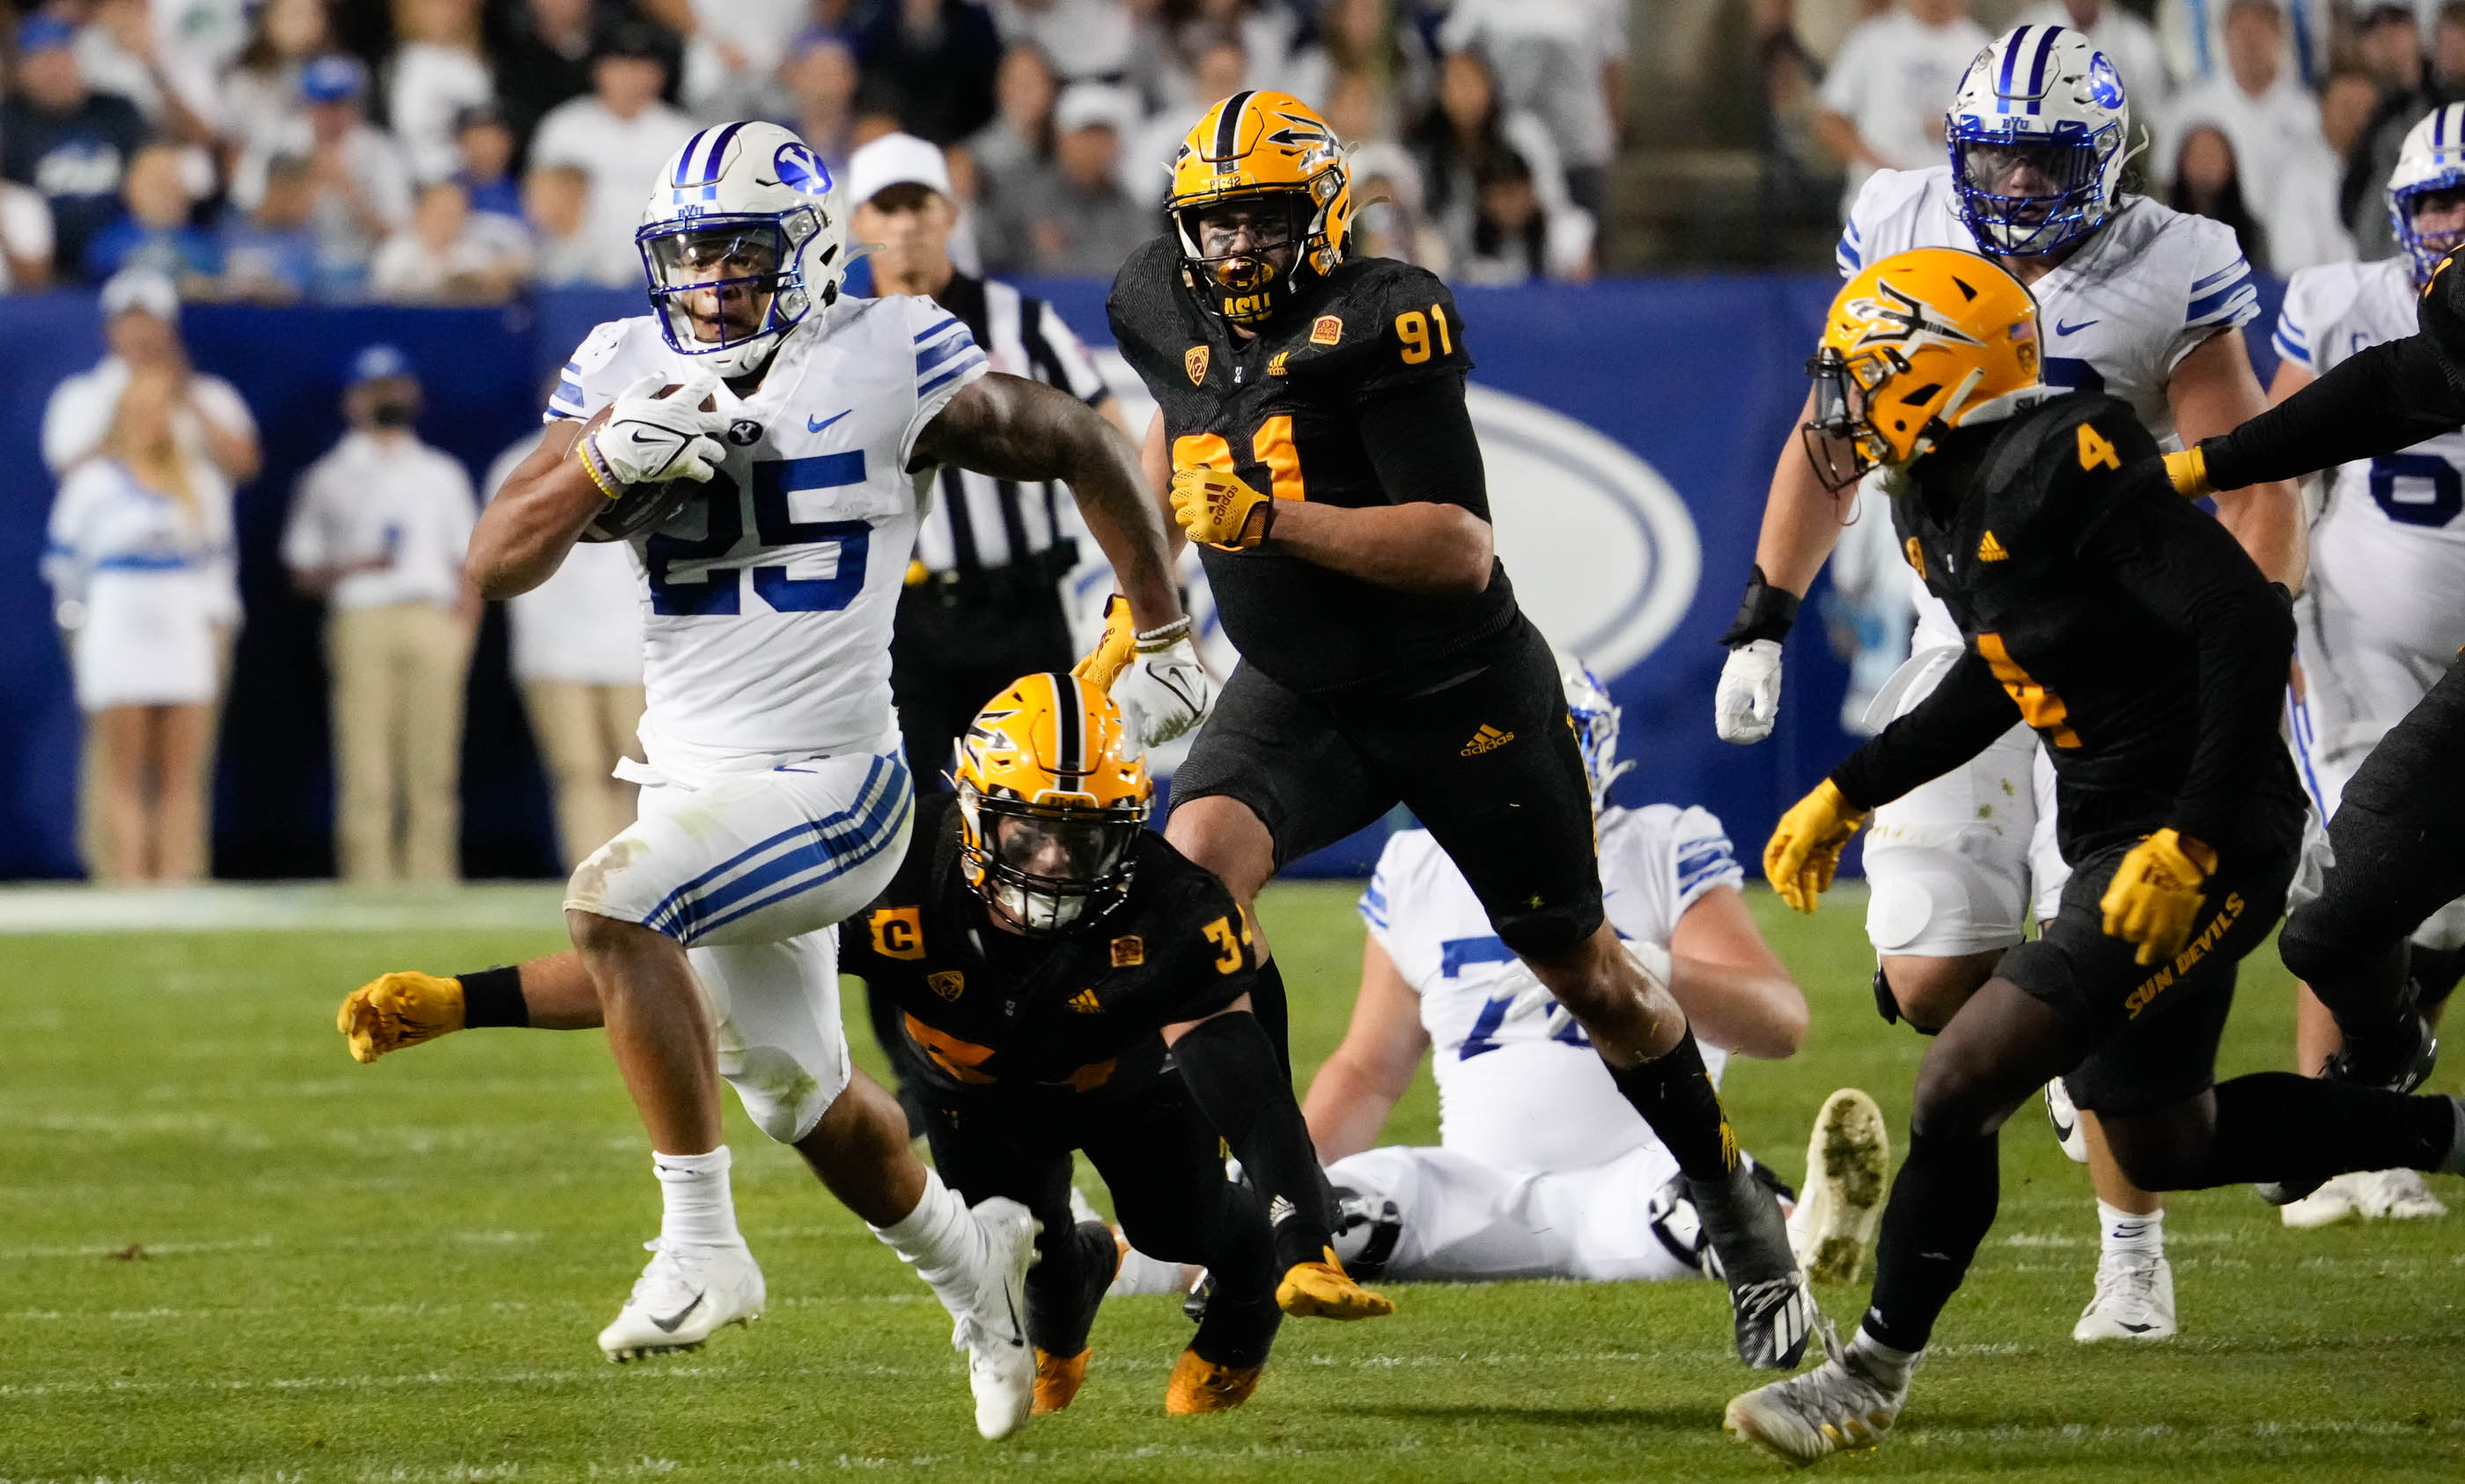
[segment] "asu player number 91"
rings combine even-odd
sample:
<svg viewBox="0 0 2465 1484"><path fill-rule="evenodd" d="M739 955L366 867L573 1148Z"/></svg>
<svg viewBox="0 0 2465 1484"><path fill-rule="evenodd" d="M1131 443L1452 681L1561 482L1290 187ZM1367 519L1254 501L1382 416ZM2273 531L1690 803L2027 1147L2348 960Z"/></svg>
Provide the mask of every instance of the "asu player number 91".
<svg viewBox="0 0 2465 1484"><path fill-rule="evenodd" d="M1666 987L1627 953L1604 920L1588 786L1551 650L1518 606L1495 547L1479 451L1464 403L1467 333L1448 288L1424 269L1350 253L1352 198L1344 147L1322 119L1288 94L1242 91L1208 109L1179 147L1167 205L1172 230L1131 255L1108 301L1116 342L1160 405L1144 452L1147 474L1203 556L1224 625L1242 660L1176 779L1166 838L1223 880L1245 908L1278 868L1408 804L1464 873L1499 935L1582 1024L1620 1088L1677 1157L1730 1283L1741 1356L1753 1365L1794 1365L1814 1318L1773 1199L1740 1166L1725 1119L1683 1014ZM1280 1040L1283 990L1277 965L1262 954L1254 999Z"/></svg>

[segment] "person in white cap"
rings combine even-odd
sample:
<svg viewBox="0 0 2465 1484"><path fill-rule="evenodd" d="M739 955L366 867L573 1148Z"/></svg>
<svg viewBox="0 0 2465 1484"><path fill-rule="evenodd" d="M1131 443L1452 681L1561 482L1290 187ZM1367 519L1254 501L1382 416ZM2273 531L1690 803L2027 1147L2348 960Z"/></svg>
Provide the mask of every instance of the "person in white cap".
<svg viewBox="0 0 2465 1484"><path fill-rule="evenodd" d="M229 645L240 619L235 555L231 540L234 488L255 477L261 463L257 429L247 404L230 381L193 369L179 331L179 296L170 279L156 271L133 268L107 280L100 296L109 353L92 368L66 378L51 392L41 425L41 449L46 467L64 488L77 468L100 455L132 377L159 370L177 387L170 426L182 456L181 475L194 498L201 529L210 534L210 579L202 588L213 596L212 622L218 636L216 693L229 671ZM105 799L95 789L103 768L91 739L81 774L79 850L91 873L100 877L120 874L103 822ZM205 728L208 744L191 754L200 803L195 828L200 837L209 831L211 793L204 782L212 767L211 724Z"/></svg>
<svg viewBox="0 0 2465 1484"><path fill-rule="evenodd" d="M296 587L328 602L327 649L335 751L337 854L341 876L357 883L454 879L457 875L458 775L465 681L478 605L463 579L462 565L477 511L470 477L458 461L421 441L412 428L421 404L421 387L409 358L395 346L376 343L361 351L352 364L344 405L351 431L300 477L281 550Z"/></svg>
<svg viewBox="0 0 2465 1484"><path fill-rule="evenodd" d="M1142 120L1138 99L1124 88L1099 82L1078 82L1063 91L1055 108L1055 144L1052 161L1014 178L988 182L984 249L987 265L1029 274L1069 277L1106 277L1116 272L1130 253L1158 230L1158 202L1140 200L1119 182L1119 168L1123 150Z"/></svg>

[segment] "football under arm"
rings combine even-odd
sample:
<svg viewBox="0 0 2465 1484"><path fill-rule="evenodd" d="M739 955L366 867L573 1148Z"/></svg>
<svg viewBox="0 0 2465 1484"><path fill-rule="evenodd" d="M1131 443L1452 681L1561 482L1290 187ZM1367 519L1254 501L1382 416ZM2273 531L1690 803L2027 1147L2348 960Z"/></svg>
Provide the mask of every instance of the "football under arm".
<svg viewBox="0 0 2465 1484"><path fill-rule="evenodd" d="M495 498L482 510L474 528L465 560L465 582L484 599L500 600L535 589L555 573L588 522L608 504L608 499L571 451L584 424L563 418L547 428L540 445L508 475Z"/></svg>
<svg viewBox="0 0 2465 1484"><path fill-rule="evenodd" d="M1045 384L1001 373L988 373L962 388L920 433L914 446L913 468L943 462L1010 480L1059 480L1069 485L1086 525L1115 571L1117 587L1130 605L1134 626L1143 633L1161 629L1183 617L1164 521L1142 469L1140 454L1113 424L1079 399Z"/></svg>
<svg viewBox="0 0 2465 1484"><path fill-rule="evenodd" d="M1792 1055L1803 1046L1810 1017L1803 992L1756 927L1742 894L1734 887L1717 886L1699 897L1679 918L1669 945L1672 962L1671 992L1701 1037L1735 1053L1758 1059L1782 1059Z"/></svg>
<svg viewBox="0 0 2465 1484"><path fill-rule="evenodd" d="M1390 503L1355 509L1300 499L1277 501L1268 545L1379 587L1432 595L1474 596L1485 590L1495 568L1495 545L1478 445L1464 400L1460 374L1434 378L1365 400L1357 412L1362 445Z"/></svg>
<svg viewBox="0 0 2465 1484"><path fill-rule="evenodd" d="M1419 1017L1418 997L1374 936L1365 940L1361 986L1344 1040L1318 1071L1302 1102L1303 1117L1321 1160L1329 1163L1372 1146L1396 1102L1409 1088L1431 1043Z"/></svg>
<svg viewBox="0 0 2465 1484"><path fill-rule="evenodd" d="M2251 368L2247 345L2239 328L2230 326L2201 343L2176 365L2167 382L2167 398L2181 437L2187 446L2232 430L2265 410L2267 404ZM2217 520L2233 535L2265 575L2294 590L2300 587L2307 565L2308 530L2297 476L2219 489L2214 497Z"/></svg>
<svg viewBox="0 0 2465 1484"><path fill-rule="evenodd" d="M2023 719L2014 700L1995 676L1986 659L1967 650L1927 698L1856 750L1829 775L1847 804L1869 811L1971 760Z"/></svg>

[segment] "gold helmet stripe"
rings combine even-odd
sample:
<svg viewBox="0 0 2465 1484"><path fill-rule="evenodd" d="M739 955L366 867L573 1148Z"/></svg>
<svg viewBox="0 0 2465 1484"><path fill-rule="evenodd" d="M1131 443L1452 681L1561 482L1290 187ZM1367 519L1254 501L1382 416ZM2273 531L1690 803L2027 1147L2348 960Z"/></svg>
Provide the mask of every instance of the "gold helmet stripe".
<svg viewBox="0 0 2465 1484"><path fill-rule="evenodd" d="M1085 759L1084 708L1075 693L1065 694L1062 688L1065 679L1075 686L1076 677L1055 674L1047 674L1041 676L1053 693L1053 705L1057 728L1055 774L1071 777L1083 777L1090 769Z"/></svg>
<svg viewBox="0 0 2465 1484"><path fill-rule="evenodd" d="M1241 122L1255 93L1251 90L1245 90L1231 97L1220 106L1211 159L1216 162L1219 172L1231 168L1238 159Z"/></svg>

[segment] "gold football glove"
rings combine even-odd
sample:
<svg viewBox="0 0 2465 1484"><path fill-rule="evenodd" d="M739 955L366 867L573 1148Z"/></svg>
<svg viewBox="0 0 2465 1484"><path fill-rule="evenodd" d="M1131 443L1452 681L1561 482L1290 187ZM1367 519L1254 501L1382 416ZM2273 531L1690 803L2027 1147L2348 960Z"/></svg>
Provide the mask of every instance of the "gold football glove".
<svg viewBox="0 0 2465 1484"><path fill-rule="evenodd" d="M2188 940L2205 898L2201 886L2215 867L2214 851L2168 827L2144 838L2124 855L2100 900L2103 933L2139 945L2136 961L2141 966L2152 965L2175 956Z"/></svg>
<svg viewBox="0 0 2465 1484"><path fill-rule="evenodd" d="M1334 1250L1322 1247L1322 1261L1299 1263L1287 1270L1277 1291L1277 1302L1284 1314L1298 1318L1317 1317L1339 1320L1350 1320L1382 1318L1393 1314L1396 1306L1385 1296L1358 1285L1344 1271Z"/></svg>
<svg viewBox="0 0 2465 1484"><path fill-rule="evenodd" d="M1137 637L1127 600L1119 593L1108 597L1104 610L1104 629L1098 645L1073 667L1071 674L1109 692L1114 682L1134 658L1137 652Z"/></svg>
<svg viewBox="0 0 2465 1484"><path fill-rule="evenodd" d="M2204 453L2196 444L2188 448L2164 454L2165 472L2176 492L2187 498L2199 498L2213 493L2209 484Z"/></svg>
<svg viewBox="0 0 2465 1484"><path fill-rule="evenodd" d="M408 971L389 973L351 992L343 1003L338 1015L338 1030L347 1037L349 1053L361 1063L372 1063L383 1055L465 1028L464 989L458 979Z"/></svg>
<svg viewBox="0 0 2465 1484"><path fill-rule="evenodd" d="M1206 468L1181 468L1173 476L1169 494L1176 521L1187 529L1191 539L1226 549L1241 549L1264 542L1275 519L1272 499L1231 473Z"/></svg>
<svg viewBox="0 0 2465 1484"><path fill-rule="evenodd" d="M1787 903L1804 914L1815 912L1818 896L1832 884L1843 846L1865 820L1868 811L1852 807L1828 777L1782 816L1765 849L1764 863L1766 877Z"/></svg>

